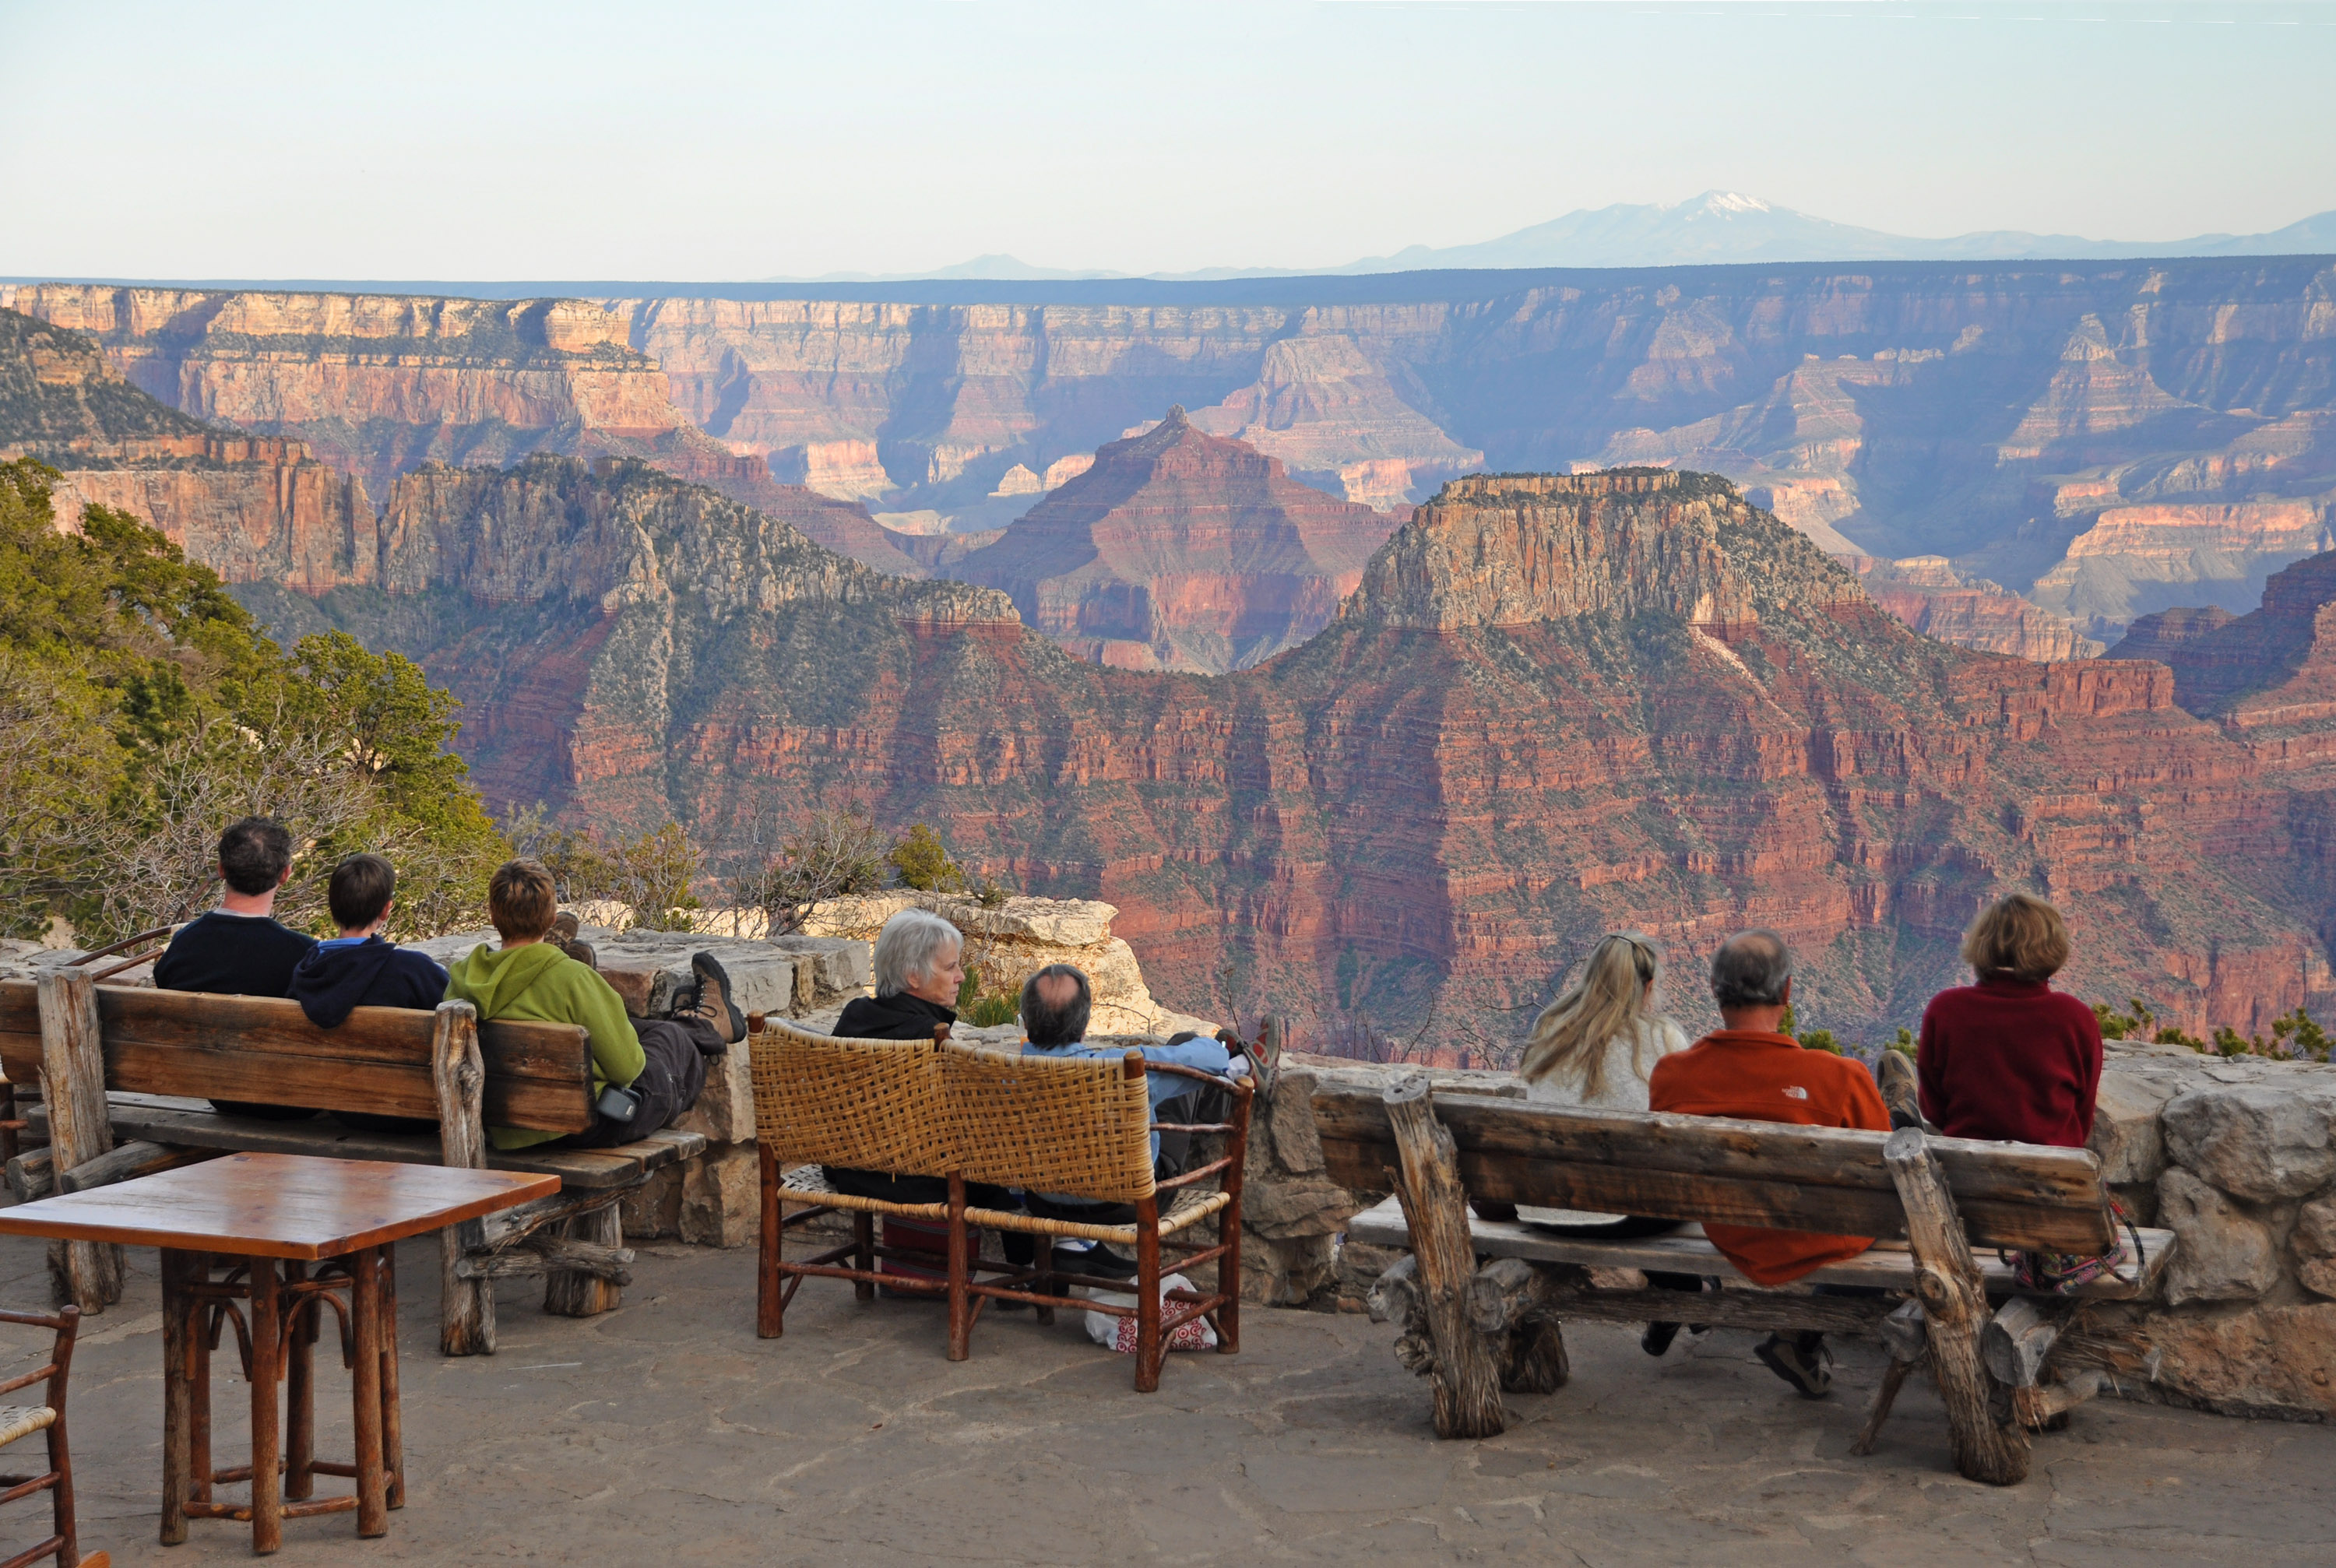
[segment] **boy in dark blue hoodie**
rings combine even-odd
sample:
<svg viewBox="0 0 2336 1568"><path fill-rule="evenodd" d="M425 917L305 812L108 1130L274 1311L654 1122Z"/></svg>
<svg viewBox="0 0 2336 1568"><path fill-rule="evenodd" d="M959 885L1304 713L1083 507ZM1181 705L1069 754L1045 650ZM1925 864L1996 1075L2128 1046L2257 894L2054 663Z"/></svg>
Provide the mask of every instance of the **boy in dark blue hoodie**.
<svg viewBox="0 0 2336 1568"><path fill-rule="evenodd" d="M338 1027L357 1006L433 1009L447 993L448 971L424 953L394 946L380 934L394 904L394 870L382 856L361 852L343 859L332 872L327 890L328 906L340 935L316 944L293 971L287 994L317 1027ZM346 1124L368 1130L403 1132L431 1130L434 1121L345 1111L335 1115Z"/></svg>

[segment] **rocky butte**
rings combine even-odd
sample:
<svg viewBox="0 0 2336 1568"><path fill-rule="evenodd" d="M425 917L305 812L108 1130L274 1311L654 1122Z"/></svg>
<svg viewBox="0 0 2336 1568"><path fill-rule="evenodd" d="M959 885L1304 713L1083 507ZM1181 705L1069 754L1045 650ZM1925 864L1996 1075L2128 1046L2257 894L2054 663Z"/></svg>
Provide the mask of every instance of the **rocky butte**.
<svg viewBox="0 0 2336 1568"><path fill-rule="evenodd" d="M1633 269L1428 273L1208 283L965 283L706 290L761 297L477 301L40 286L13 291L20 309L98 336L117 368L186 412L299 441L384 493L388 477L426 460L506 462L527 450L640 456L776 511L715 470L712 447L825 492L852 511L804 513L806 531L891 570L917 558L856 509L984 516L1020 484L1181 403L1199 429L1241 438L1308 481L1374 508L1424 500L1442 480L1480 466L1551 471L1641 463L1718 472L1830 550L1893 560L1934 556L2068 616L2080 637L2112 641L2135 617L2204 601L2244 613L2271 571L2324 547L2336 475L2336 273L2325 257L2119 261L1792 264Z"/></svg>
<svg viewBox="0 0 2336 1568"><path fill-rule="evenodd" d="M1035 892L1108 900L1159 990L1200 1012L1273 1009L1423 1031L1448 1053L1506 1048L1555 973L1603 929L1648 930L1688 967L1736 926L1775 923L1806 953L1806 1016L1844 1029L1903 1022L1957 973L1956 940L1977 902L2008 884L2045 889L2073 912L2080 993L2146 996L2174 1018L2252 1027L2333 990L2318 932L2330 916L2325 804L2230 733L2175 705L2174 675L2147 661L2029 662L1942 647L1882 613L1851 573L1718 478L1660 470L1454 481L1381 547L1331 625L1296 648L1227 677L1111 670L1076 659L1027 627L1000 591L881 575L818 547L788 524L647 468L536 457L508 472L427 468L392 487L375 585L309 596L251 588L246 599L288 632L332 623L420 658L469 705L462 741L490 794L596 823L652 825L672 815L716 840L752 813L858 797L888 821L931 821L972 864Z"/></svg>
<svg viewBox="0 0 2336 1568"><path fill-rule="evenodd" d="M1100 448L1091 467L1051 492L989 544L940 569L950 578L999 589L1011 596L1024 621L1080 657L1123 668L1173 667L1218 673L1256 663L1320 631L1360 579L1364 564L1400 520L1291 481L1280 462L1239 441L1205 434L1174 405L1153 430Z"/></svg>

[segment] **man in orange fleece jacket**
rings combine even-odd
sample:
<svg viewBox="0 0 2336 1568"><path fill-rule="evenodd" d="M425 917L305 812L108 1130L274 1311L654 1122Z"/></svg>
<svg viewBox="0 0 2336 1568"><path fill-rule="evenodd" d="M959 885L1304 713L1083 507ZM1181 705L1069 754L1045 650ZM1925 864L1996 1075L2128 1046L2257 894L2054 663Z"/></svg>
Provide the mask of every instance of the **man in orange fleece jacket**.
<svg viewBox="0 0 2336 1568"><path fill-rule="evenodd" d="M1665 1112L1888 1132L1890 1116L1871 1075L1854 1060L1804 1048L1779 1029L1791 992L1791 953L1776 932L1754 929L1729 938L1711 960L1710 985L1725 1027L1657 1064L1650 1078L1650 1109ZM1737 1270L1758 1285L1776 1286L1794 1281L1824 1264L1854 1256L1872 1245L1872 1239L1755 1227L1706 1224L1704 1232ZM1829 1388L1830 1359L1820 1332L1806 1331L1789 1339L1772 1333L1755 1352L1772 1370L1808 1398L1821 1398Z"/></svg>

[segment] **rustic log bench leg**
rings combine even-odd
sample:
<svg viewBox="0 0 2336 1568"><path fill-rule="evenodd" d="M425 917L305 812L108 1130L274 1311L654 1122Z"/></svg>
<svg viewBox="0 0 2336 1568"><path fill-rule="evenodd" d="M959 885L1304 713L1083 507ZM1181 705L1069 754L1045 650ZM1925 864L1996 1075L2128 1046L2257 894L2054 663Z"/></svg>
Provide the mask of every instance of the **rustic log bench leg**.
<svg viewBox="0 0 2336 1568"><path fill-rule="evenodd" d="M1571 1373L1560 1320L1549 1305L1548 1296L1552 1288L1572 1283L1580 1271L1566 1266L1537 1266L1521 1259L1503 1257L1477 1271L1470 1284L1470 1325L1494 1347L1501 1388L1510 1393L1552 1394L1566 1383Z"/></svg>
<svg viewBox="0 0 2336 1568"><path fill-rule="evenodd" d="M621 1288L616 1281L596 1274L572 1270L556 1270L548 1276L544 1310L550 1313L572 1317L587 1317L612 1310L621 1304ZM622 1248L623 1237L620 1203L613 1197L606 1204L566 1222L563 1233L569 1239L615 1251Z"/></svg>
<svg viewBox="0 0 2336 1568"><path fill-rule="evenodd" d="M1908 1300L1881 1322L1879 1331L1890 1352L1892 1360L1874 1398L1865 1421L1849 1453L1857 1456L1870 1455L1905 1379L1922 1362L1928 1351L1927 1327L1920 1302Z"/></svg>
<svg viewBox="0 0 2336 1568"><path fill-rule="evenodd" d="M1920 1129L1906 1127L1890 1136L1883 1155L1904 1208L1910 1245L1915 1261L1917 1294L1924 1308L1932 1373L1947 1413L1958 1471L1966 1477L1995 1485L2014 1485L2027 1477L2030 1456L2026 1433L1994 1417L1994 1386L1982 1358L1980 1334L1989 1317L1987 1300L1951 1193Z"/></svg>
<svg viewBox="0 0 2336 1568"><path fill-rule="evenodd" d="M37 1007L42 1036L42 1082L48 1115L54 1169L62 1174L110 1153L114 1142L105 1096L105 1067L94 981L86 969L54 969L43 971L37 981ZM87 1315L98 1313L122 1297L122 1247L111 1242L66 1242L51 1246L51 1266L59 1291Z"/></svg>
<svg viewBox="0 0 2336 1568"><path fill-rule="evenodd" d="M1489 1347L1469 1321L1469 1292L1476 1267L1465 1194L1458 1178L1455 1141L1435 1118L1426 1075L1415 1073L1401 1077L1383 1096L1402 1167L1395 1184L1411 1235L1417 1275L1434 1349L1434 1423L1439 1437L1477 1437L1498 1435L1506 1427L1498 1370Z"/></svg>
<svg viewBox="0 0 2336 1568"><path fill-rule="evenodd" d="M435 1014L433 1042L433 1079L439 1107L443 1164L448 1169L485 1169L487 1164L483 1109L484 1070L477 1037L475 1010L467 1002L443 1003ZM485 1242L482 1222L474 1219L441 1232L442 1354L450 1357L495 1353L497 1339L492 1281L463 1275L459 1265Z"/></svg>

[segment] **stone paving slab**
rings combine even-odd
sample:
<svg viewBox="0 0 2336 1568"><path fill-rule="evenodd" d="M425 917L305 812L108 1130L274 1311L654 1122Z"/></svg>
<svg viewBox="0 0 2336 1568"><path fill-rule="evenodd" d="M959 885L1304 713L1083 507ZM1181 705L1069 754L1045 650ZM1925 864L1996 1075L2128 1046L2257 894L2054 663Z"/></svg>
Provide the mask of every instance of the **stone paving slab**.
<svg viewBox="0 0 2336 1568"><path fill-rule="evenodd" d="M2081 1408L2069 1433L2041 1439L2032 1480L2004 1491L1954 1476L1936 1398L1912 1384L1874 1457L1844 1455L1881 1364L1872 1347L1845 1345L1832 1400L1800 1401L1750 1358L1752 1336L1721 1331L1652 1363L1618 1327L1571 1329L1574 1382L1550 1398L1515 1397L1511 1430L1486 1443L1439 1443L1427 1429L1426 1386L1395 1366L1389 1329L1356 1316L1251 1310L1241 1356L1176 1355L1156 1396L1133 1394L1129 1361L1093 1347L1069 1315L1043 1329L1027 1314L984 1317L968 1363L944 1359L940 1310L928 1303L855 1303L842 1282L806 1282L780 1341L754 1338L752 1252L645 1245L625 1309L593 1320L545 1318L523 1285L502 1289L499 1356L448 1361L436 1355L434 1248L408 1244L401 1257L409 1500L384 1541L359 1544L347 1515L287 1522L281 1563L775 1564L1424 1563L1861 1565L2323 1563L2336 1559L2336 1430L2106 1400ZM245 1528L197 1521L188 1545L159 1547L160 1321L154 1252L132 1251L129 1298L91 1323L76 1358L71 1411L84 1544L126 1564L248 1562ZM47 1289L39 1243L0 1241L0 1300L37 1306ZM349 1425L337 1359L320 1354L320 1454L344 1455ZM243 1389L229 1351L217 1362L219 1455L244 1437ZM0 1534L24 1537L39 1523L37 1505L0 1512ZM33 1340L9 1329L0 1351L9 1368L32 1364Z"/></svg>

